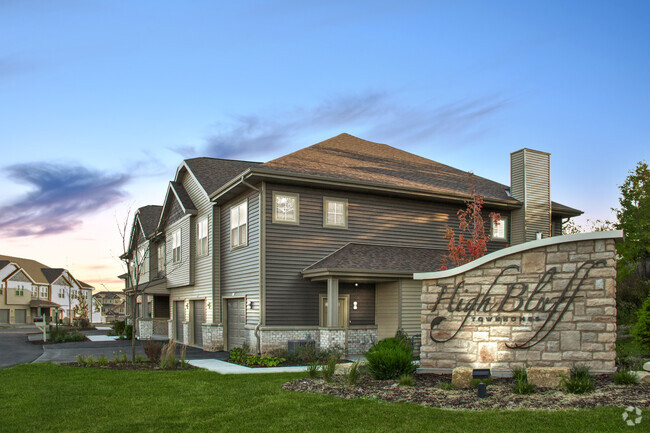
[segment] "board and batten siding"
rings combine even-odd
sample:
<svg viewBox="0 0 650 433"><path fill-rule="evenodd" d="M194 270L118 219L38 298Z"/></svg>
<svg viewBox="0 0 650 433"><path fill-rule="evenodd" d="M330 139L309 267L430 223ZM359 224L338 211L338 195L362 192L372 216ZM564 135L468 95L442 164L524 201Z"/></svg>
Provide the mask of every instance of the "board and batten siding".
<svg viewBox="0 0 650 433"><path fill-rule="evenodd" d="M232 200L220 207L221 231L221 252L220 256L221 274L220 284L222 297L246 297L246 324L255 326L259 321L260 304L259 300L260 284L260 223L259 192L251 191ZM230 223L231 208L242 203L243 200L247 202L248 223L247 232L248 240L246 246L231 248ZM253 309L247 306L253 300Z"/></svg>
<svg viewBox="0 0 650 433"><path fill-rule="evenodd" d="M212 257L213 253L211 236L213 223L212 218L212 205L208 197L202 188L192 176L186 172L182 179L183 186L189 195L197 210L197 214L189 219L193 230L192 239L192 252L193 284L190 293L184 293L184 298L190 298L196 300L202 299L206 300L205 306L214 304L213 300L212 283ZM205 217L208 217L208 254L203 256L198 255L198 221ZM172 291L173 299L178 299L180 294L177 295L178 290ZM212 315L206 315L209 324L212 322Z"/></svg>
<svg viewBox="0 0 650 433"><path fill-rule="evenodd" d="M319 321L318 302L319 284L310 282L302 276L301 271L350 242L356 242L446 249L446 241L443 237L447 224L456 230L458 226L457 212L459 205L412 199L275 184L267 184L266 201L266 325L294 325L317 326ZM299 225L272 223L273 192L299 194ZM323 228L323 196L348 199L348 229ZM497 249L505 246L505 242L489 242L488 249ZM509 217L509 212L501 212L505 216Z"/></svg>

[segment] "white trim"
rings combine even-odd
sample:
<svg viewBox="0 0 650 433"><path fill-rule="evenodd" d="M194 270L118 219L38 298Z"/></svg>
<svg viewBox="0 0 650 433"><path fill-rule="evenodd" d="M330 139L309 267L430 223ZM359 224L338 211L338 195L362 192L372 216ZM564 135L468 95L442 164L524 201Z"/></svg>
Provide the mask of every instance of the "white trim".
<svg viewBox="0 0 650 433"><path fill-rule="evenodd" d="M413 273L413 280L421 280L447 278L469 271L486 263L510 255L537 248L572 242L606 239L614 239L618 241L622 240L624 235L622 230L584 233L550 237L528 242L502 249L484 256L478 259L455 268L442 271L419 273Z"/></svg>

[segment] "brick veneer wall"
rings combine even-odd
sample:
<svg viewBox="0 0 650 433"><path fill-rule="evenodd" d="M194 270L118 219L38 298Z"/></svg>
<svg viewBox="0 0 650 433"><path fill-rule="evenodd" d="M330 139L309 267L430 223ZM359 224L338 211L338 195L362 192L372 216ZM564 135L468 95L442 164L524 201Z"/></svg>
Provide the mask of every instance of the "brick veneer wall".
<svg viewBox="0 0 650 433"><path fill-rule="evenodd" d="M463 273L445 278L423 280L421 367L423 371L440 371L462 366L503 370L526 366L570 366L581 363L594 371L613 371L615 359L616 319L615 285L616 269L615 238L564 242L516 252L490 261ZM590 261L598 262L587 274L561 319L557 320L568 301L561 302L554 314L552 307L576 274L567 292L569 296L591 266ZM527 290L521 297L508 299L503 305L502 311L497 311L509 288L517 296L524 286ZM480 302L487 290L495 305L486 312ZM512 344L535 343L556 322L555 326L545 338L528 348L514 348ZM477 308L471 308L463 326L460 325L467 315L465 308L474 297ZM540 279L548 271L555 273L547 284L540 283ZM455 287L461 284L449 312L450 297ZM537 306L544 306L546 311L525 311L526 307L533 309ZM517 266L506 271L495 281L504 268L512 265ZM540 298L550 298L546 304L539 303ZM548 318L548 324L534 337ZM566 240L586 238L565 236ZM528 303L529 296L542 286ZM458 312L456 307L459 300L463 301ZM441 299L442 286L447 287ZM458 331L454 338L442 343ZM519 303L522 308L513 311ZM441 321L432 326L432 321Z"/></svg>

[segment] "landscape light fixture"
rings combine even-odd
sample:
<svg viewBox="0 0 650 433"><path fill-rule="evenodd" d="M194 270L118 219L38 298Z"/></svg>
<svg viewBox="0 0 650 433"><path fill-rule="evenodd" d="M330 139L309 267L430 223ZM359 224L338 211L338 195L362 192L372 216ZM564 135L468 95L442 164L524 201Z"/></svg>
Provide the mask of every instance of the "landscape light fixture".
<svg viewBox="0 0 650 433"><path fill-rule="evenodd" d="M480 380L480 382L477 387L478 391L477 392L479 398L483 398L487 397L487 384L483 382L491 377L490 369L473 369L473 378Z"/></svg>

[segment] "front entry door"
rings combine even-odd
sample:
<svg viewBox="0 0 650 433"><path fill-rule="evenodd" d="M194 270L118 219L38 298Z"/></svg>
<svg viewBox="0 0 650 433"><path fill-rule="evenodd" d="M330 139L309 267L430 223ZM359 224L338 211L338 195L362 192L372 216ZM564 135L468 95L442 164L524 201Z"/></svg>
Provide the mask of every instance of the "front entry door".
<svg viewBox="0 0 650 433"><path fill-rule="evenodd" d="M244 299L228 299L227 302L227 351L237 347L241 347L245 341L245 325L246 321L245 308L245 303Z"/></svg>
<svg viewBox="0 0 650 433"><path fill-rule="evenodd" d="M338 328L347 328L349 321L349 311L348 313L349 295L345 295L343 296L339 296L338 301ZM327 311L329 303L325 295L320 295L320 327L327 327Z"/></svg>

